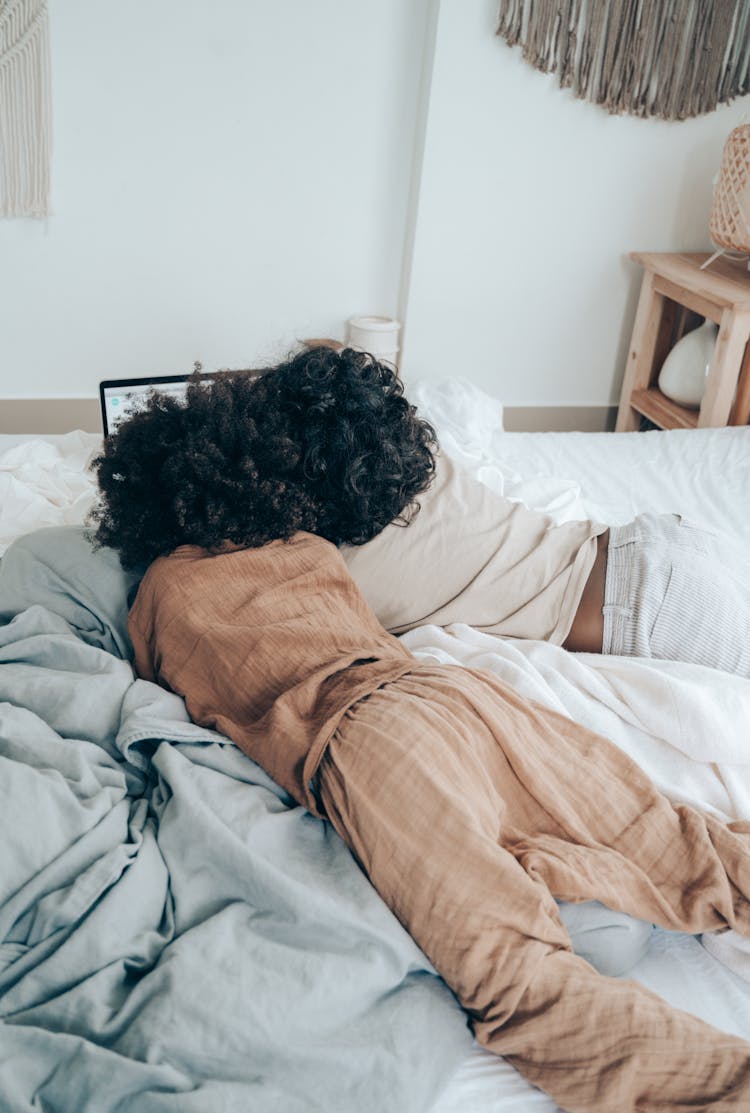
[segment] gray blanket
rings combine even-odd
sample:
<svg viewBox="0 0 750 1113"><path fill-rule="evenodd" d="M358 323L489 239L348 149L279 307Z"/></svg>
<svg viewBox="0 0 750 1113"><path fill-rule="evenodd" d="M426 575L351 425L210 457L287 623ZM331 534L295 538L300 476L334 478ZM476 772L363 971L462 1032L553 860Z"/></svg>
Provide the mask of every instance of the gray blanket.
<svg viewBox="0 0 750 1113"><path fill-rule="evenodd" d="M132 675L125 621L137 577L125 575L112 551L94 552L78 527L42 530L13 543L0 567L0 1109L5 1113L289 1113L317 1110L333 1113L417 1113L428 1108L471 1044L465 1017L428 962L381 901L331 828L309 816L226 738L191 724L181 699Z"/></svg>

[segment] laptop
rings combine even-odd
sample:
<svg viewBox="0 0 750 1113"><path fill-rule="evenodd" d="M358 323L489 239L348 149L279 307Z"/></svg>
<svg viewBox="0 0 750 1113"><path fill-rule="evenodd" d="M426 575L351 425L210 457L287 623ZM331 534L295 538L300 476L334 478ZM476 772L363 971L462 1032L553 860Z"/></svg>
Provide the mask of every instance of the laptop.
<svg viewBox="0 0 750 1113"><path fill-rule="evenodd" d="M188 373L148 377L106 380L99 383L99 390L102 424L105 437L112 433L122 421L126 419L140 401L153 389L175 396L181 399L185 397L188 382L191 377ZM203 373L203 377L210 378L212 373Z"/></svg>

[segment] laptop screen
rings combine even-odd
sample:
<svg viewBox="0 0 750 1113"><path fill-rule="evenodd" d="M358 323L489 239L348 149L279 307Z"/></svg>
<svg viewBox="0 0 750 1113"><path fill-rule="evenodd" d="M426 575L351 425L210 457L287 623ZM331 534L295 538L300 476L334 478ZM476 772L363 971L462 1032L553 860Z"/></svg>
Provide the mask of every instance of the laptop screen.
<svg viewBox="0 0 750 1113"><path fill-rule="evenodd" d="M101 414L104 436L108 435L114 431L119 423L128 417L138 403L153 389L184 399L190 375L167 375L162 376L102 381L99 386Z"/></svg>

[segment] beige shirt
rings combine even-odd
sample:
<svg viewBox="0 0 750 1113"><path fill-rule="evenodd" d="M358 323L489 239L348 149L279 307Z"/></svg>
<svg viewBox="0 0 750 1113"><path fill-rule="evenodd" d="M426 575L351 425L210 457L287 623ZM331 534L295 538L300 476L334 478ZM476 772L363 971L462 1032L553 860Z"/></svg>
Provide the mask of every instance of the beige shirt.
<svg viewBox="0 0 750 1113"><path fill-rule="evenodd" d="M352 576L379 620L390 632L398 634L424 624L465 623L487 632L562 644L568 634L596 555L596 537L608 527L583 520L556 525L550 517L499 495L469 475L446 455L438 457L435 479L428 490L419 497L420 511L407 527L391 524L364 546L341 546L341 552Z"/></svg>

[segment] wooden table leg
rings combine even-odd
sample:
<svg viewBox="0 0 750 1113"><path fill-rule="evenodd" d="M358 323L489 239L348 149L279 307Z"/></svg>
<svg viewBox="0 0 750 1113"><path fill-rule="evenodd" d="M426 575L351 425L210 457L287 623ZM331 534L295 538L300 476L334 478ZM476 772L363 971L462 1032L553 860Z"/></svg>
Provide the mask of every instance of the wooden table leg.
<svg viewBox="0 0 750 1113"><path fill-rule="evenodd" d="M634 431L639 428L641 417L630 405L630 398L634 390L647 388L650 383L665 300L663 296L654 290L654 275L650 270L644 273L621 395L615 431Z"/></svg>
<svg viewBox="0 0 750 1113"><path fill-rule="evenodd" d="M750 341L746 345L739 377L734 404L730 413L729 424L740 426L750 424Z"/></svg>
<svg viewBox="0 0 750 1113"><path fill-rule="evenodd" d="M727 425L734 401L736 388L750 329L750 319L748 315L725 308L722 316L714 353L698 418L698 427L721 427Z"/></svg>

